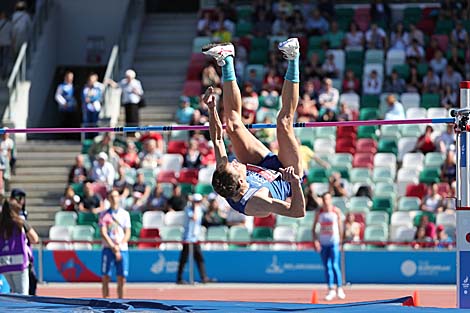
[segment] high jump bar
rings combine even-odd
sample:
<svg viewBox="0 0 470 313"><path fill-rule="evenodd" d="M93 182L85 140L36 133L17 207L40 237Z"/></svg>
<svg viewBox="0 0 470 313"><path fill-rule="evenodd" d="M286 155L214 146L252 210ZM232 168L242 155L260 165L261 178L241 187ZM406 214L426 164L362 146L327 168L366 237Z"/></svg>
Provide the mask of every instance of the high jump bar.
<svg viewBox="0 0 470 313"><path fill-rule="evenodd" d="M139 132L154 131L158 132L177 131L193 131L197 130L204 131L210 130L208 125L168 125L166 126L151 126L119 127L94 127L72 128L0 128L0 134L29 133L79 133L102 132ZM296 128L336 127L347 126L370 126L391 125L414 124L440 124L455 123L455 118L450 117L448 118L418 119L386 120L345 121L335 122L316 122L294 123L292 127ZM255 129L276 128L276 124L258 123L260 124L252 124L244 125L249 129Z"/></svg>

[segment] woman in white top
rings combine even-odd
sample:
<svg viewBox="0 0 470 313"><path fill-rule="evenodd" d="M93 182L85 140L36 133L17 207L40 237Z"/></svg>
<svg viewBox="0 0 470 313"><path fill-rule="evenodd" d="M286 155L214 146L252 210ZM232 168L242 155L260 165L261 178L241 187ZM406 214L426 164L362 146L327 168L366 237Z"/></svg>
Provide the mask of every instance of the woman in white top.
<svg viewBox="0 0 470 313"><path fill-rule="evenodd" d="M421 206L421 210L435 213L442 212L443 210L442 196L438 193L438 186L436 183L432 183L428 190L428 195L423 198L423 201Z"/></svg>
<svg viewBox="0 0 470 313"><path fill-rule="evenodd" d="M398 50L405 51L405 50L409 43L409 38L408 34L404 29L404 27L402 23L398 23L396 26L395 31L391 33L390 45L390 49L394 49Z"/></svg>
<svg viewBox="0 0 470 313"><path fill-rule="evenodd" d="M363 32L359 30L357 25L353 21L350 25L349 30L346 35L345 40L345 49L348 50L362 50L364 45L364 36Z"/></svg>

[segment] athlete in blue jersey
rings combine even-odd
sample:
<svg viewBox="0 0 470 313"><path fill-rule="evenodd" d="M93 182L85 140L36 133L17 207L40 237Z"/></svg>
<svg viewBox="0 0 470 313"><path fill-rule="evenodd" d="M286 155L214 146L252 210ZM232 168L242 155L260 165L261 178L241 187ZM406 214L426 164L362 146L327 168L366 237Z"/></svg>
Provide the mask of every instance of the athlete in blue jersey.
<svg viewBox="0 0 470 313"><path fill-rule="evenodd" d="M305 213L305 201L301 186L300 178L303 172L299 148L293 129L293 122L299 96L299 42L295 37L279 44L279 49L288 61L288 68L285 78L282 91L282 107L277 118L277 139L279 143L279 152L276 156L258 140L244 125L241 118L242 99L240 91L236 81L233 62L235 53L234 47L231 43L213 44L204 47L203 52L207 55L212 56L222 68L224 118L227 133L233 145L237 159L229 163L223 139L223 132L222 123L218 115L212 87L207 90L203 100L209 105L210 136L213 142L216 156L217 167L212 180L212 184L216 192L225 198L234 209L244 214L254 216L266 216L271 213L292 217L303 217Z"/></svg>

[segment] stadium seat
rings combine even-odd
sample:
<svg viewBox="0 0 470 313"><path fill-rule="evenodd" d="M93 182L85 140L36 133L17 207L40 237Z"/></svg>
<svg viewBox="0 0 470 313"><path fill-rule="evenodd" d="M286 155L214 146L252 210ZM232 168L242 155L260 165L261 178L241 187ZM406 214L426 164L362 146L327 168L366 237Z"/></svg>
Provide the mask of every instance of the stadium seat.
<svg viewBox="0 0 470 313"><path fill-rule="evenodd" d="M400 242L410 242L414 240L416 232L416 228L412 226L398 226L394 232L396 233L391 236L391 240L393 241Z"/></svg>
<svg viewBox="0 0 470 313"><path fill-rule="evenodd" d="M183 226L184 224L185 217L185 213L182 211L170 211L165 214L164 221L165 226Z"/></svg>
<svg viewBox="0 0 470 313"><path fill-rule="evenodd" d="M374 167L373 170L372 178L374 183L383 182L389 183L393 183L394 182L395 174L390 167Z"/></svg>
<svg viewBox="0 0 470 313"><path fill-rule="evenodd" d="M396 164L397 162L395 154L391 153L376 153L374 157L374 167L387 167L391 168L393 172L396 172Z"/></svg>
<svg viewBox="0 0 470 313"><path fill-rule="evenodd" d="M371 176L371 171L367 168L352 168L350 172L350 182L353 183L365 183L370 185L372 183Z"/></svg>
<svg viewBox="0 0 470 313"><path fill-rule="evenodd" d="M346 212L348 209L347 203L346 202L346 198L342 197L332 197L332 202L333 206L334 206L340 209L342 212Z"/></svg>
<svg viewBox="0 0 470 313"><path fill-rule="evenodd" d="M389 217L388 213L379 211L372 211L367 213L366 214L366 224L367 226L374 225L379 225L388 224L389 222Z"/></svg>
<svg viewBox="0 0 470 313"><path fill-rule="evenodd" d="M367 241L387 241L388 239L388 229L386 225L372 225L370 226L366 226L364 236L364 240Z"/></svg>
<svg viewBox="0 0 470 313"><path fill-rule="evenodd" d="M205 243L203 247L204 247L205 250L227 250L229 246L225 243L228 239L228 237L229 231L227 226L211 226L207 228L206 239L208 241L221 241L221 243Z"/></svg>
<svg viewBox="0 0 470 313"><path fill-rule="evenodd" d="M187 154L188 145L186 141L178 140L170 140L168 143L167 149L167 153L172 154L180 154L181 156L185 156L186 152Z"/></svg>
<svg viewBox="0 0 470 313"><path fill-rule="evenodd" d="M311 168L308 173L307 176L307 180L310 185L310 183L319 182L328 182L328 178L326 169L322 168Z"/></svg>
<svg viewBox="0 0 470 313"><path fill-rule="evenodd" d="M332 157L330 162L331 166L336 167L343 167L350 168L353 160L353 158L352 154L348 153L335 153Z"/></svg>
<svg viewBox="0 0 470 313"><path fill-rule="evenodd" d="M142 218L142 222L143 228L147 228L150 229L155 228L159 228L166 224L164 222L165 217L165 213L161 211L146 211L145 213L144 211Z"/></svg>
<svg viewBox="0 0 470 313"><path fill-rule="evenodd" d="M428 118L444 118L449 116L447 109L443 108L434 108L434 107L428 109L427 114Z"/></svg>
<svg viewBox="0 0 470 313"><path fill-rule="evenodd" d="M357 137L358 139L363 138L372 138L376 139L377 138L377 134L376 133L378 129L378 127L376 126L359 126L358 129L357 133Z"/></svg>
<svg viewBox="0 0 470 313"><path fill-rule="evenodd" d="M413 225L413 221L409 213L410 212L402 211L397 211L392 213L391 217L391 221L390 225L393 227L404 226L412 227Z"/></svg>
<svg viewBox="0 0 470 313"><path fill-rule="evenodd" d="M229 241L234 242L250 242L251 240L250 235L248 229L244 226L231 226L229 230ZM228 247L231 248L241 248L246 247L246 244L242 245L243 244L232 244Z"/></svg>
<svg viewBox="0 0 470 313"><path fill-rule="evenodd" d="M402 135L402 137L408 137L412 138L413 137L417 138L423 134L424 133L423 129L423 125L415 124L411 124L407 125L400 125L399 128Z"/></svg>
<svg viewBox="0 0 470 313"><path fill-rule="evenodd" d="M297 231L296 237L297 245L298 249L302 250L303 249L312 249L313 247L313 234L311 226L300 226Z"/></svg>
<svg viewBox="0 0 470 313"><path fill-rule="evenodd" d="M310 229L313 225L315 216L315 211L307 211L304 217L303 217L299 219L298 220L299 227L310 227ZM300 228L299 229L300 231Z"/></svg>
<svg viewBox="0 0 470 313"><path fill-rule="evenodd" d="M378 152L383 153L392 153L396 155L397 155L398 150L397 143L394 139L384 138L380 138L379 142L378 143Z"/></svg>
<svg viewBox="0 0 470 313"><path fill-rule="evenodd" d="M279 226L288 226L293 227L297 226L298 222L298 219L284 216L282 215L277 215L276 218L276 227Z"/></svg>
<svg viewBox="0 0 470 313"><path fill-rule="evenodd" d="M139 242L137 246L140 249L144 249L149 248L153 249L161 247L160 246L160 242L156 241L161 239L159 229L155 228L142 228L140 232L139 238L148 241L146 242ZM147 242L150 241L151 240L156 242Z"/></svg>
<svg viewBox="0 0 470 313"><path fill-rule="evenodd" d="M371 153L356 153L354 156L353 163L353 167L358 168L367 168L371 169L375 166L373 165L374 159L374 155Z"/></svg>
<svg viewBox="0 0 470 313"><path fill-rule="evenodd" d="M377 109L379 106L379 96L375 95L365 94L361 96L361 108L372 108Z"/></svg>
<svg viewBox="0 0 470 313"><path fill-rule="evenodd" d="M62 226L72 226L76 225L77 219L77 213L75 212L64 211L60 211L55 213L55 225Z"/></svg>
<svg viewBox="0 0 470 313"><path fill-rule="evenodd" d="M413 153L409 152L411 153L406 153L403 158L402 164L402 168L416 169L420 171L423 167L423 163L425 158L424 156L425 155L420 152L415 152Z"/></svg>
<svg viewBox="0 0 470 313"><path fill-rule="evenodd" d="M422 200L427 193L428 188L426 184L421 183L417 183L415 184L410 184L406 186L406 196L409 197L417 197Z"/></svg>
<svg viewBox="0 0 470 313"><path fill-rule="evenodd" d="M398 125L382 125L380 129L380 138L396 140L397 141L401 136Z"/></svg>
<svg viewBox="0 0 470 313"><path fill-rule="evenodd" d="M76 225L72 227L71 232L71 239L74 240L79 240L92 241L95 231L94 227L87 225Z"/></svg>
<svg viewBox="0 0 470 313"><path fill-rule="evenodd" d="M397 189L395 183L379 182L375 184L374 193L375 196L383 197L388 196L392 196L390 197L394 198L396 197Z"/></svg>
<svg viewBox="0 0 470 313"><path fill-rule="evenodd" d="M93 226L97 224L98 222L98 215L92 213L80 212L79 211L77 221L77 225L89 225Z"/></svg>
<svg viewBox="0 0 470 313"><path fill-rule="evenodd" d="M49 250L72 250L73 246L68 243L58 242L49 242L48 244L47 242L46 249Z"/></svg>
<svg viewBox="0 0 470 313"><path fill-rule="evenodd" d="M206 167L200 169L198 175L198 181L199 183L203 183L210 184L212 181L212 177L215 170L215 167Z"/></svg>
<svg viewBox="0 0 470 313"><path fill-rule="evenodd" d="M181 170L183 162L183 156L179 154L173 154L167 153L162 156L161 161L161 170L164 170L178 172Z"/></svg>
<svg viewBox="0 0 470 313"><path fill-rule="evenodd" d="M456 227L456 213L454 212L449 212L445 211L447 212L440 212L436 214L436 225L444 225L445 227L449 226Z"/></svg>
<svg viewBox="0 0 470 313"><path fill-rule="evenodd" d="M306 143L306 142L310 143L313 148L314 144L314 139L315 141L314 133L314 129L312 128L295 128L295 130L294 130L296 135L302 143Z"/></svg>
<svg viewBox="0 0 470 313"><path fill-rule="evenodd" d="M429 217L429 221L435 224L436 216L434 213L425 211L417 211L414 213L416 213L414 217L413 218L413 222L414 226L418 227L422 216L425 215L426 215Z"/></svg>
<svg viewBox="0 0 470 313"><path fill-rule="evenodd" d="M331 49L326 52L327 55L332 54L334 55L334 60L336 68L340 71L339 77L342 78L345 68L345 54L344 50L340 49Z"/></svg>
<svg viewBox="0 0 470 313"><path fill-rule="evenodd" d="M85 196L84 195L83 187L84 187L82 183L72 183L70 185L74 191L75 194L81 197Z"/></svg>
<svg viewBox="0 0 470 313"><path fill-rule="evenodd" d="M371 211L386 211L390 216L393 210L393 201L391 197L379 197L375 196L372 200L372 204Z"/></svg>
<svg viewBox="0 0 470 313"><path fill-rule="evenodd" d="M361 108L359 114L359 120L374 120L378 119L378 113L376 109L374 108Z"/></svg>
<svg viewBox="0 0 470 313"><path fill-rule="evenodd" d="M420 106L421 100L419 93L411 92L404 93L400 96L400 100L406 110L410 108L417 108Z"/></svg>
<svg viewBox="0 0 470 313"><path fill-rule="evenodd" d="M176 225L174 226L165 226L159 229L159 234L161 238L161 240L166 241L178 241L182 240L182 237L184 229L182 226L178 226ZM163 243L160 245L160 249L165 250L181 250L183 246L179 243Z"/></svg>
<svg viewBox="0 0 470 313"><path fill-rule="evenodd" d="M397 158L398 156L398 161L400 162L402 161L405 154L410 152L413 151L416 146L417 138L415 137L404 137L399 139L398 144L398 153Z"/></svg>
<svg viewBox="0 0 470 313"><path fill-rule="evenodd" d="M398 203L398 211L416 211L420 209L421 202L420 198L413 196L404 196L406 197L401 197Z"/></svg>
<svg viewBox="0 0 470 313"><path fill-rule="evenodd" d="M383 50L369 49L368 49L365 54L365 63L368 64L383 64L384 62L385 57L384 52Z"/></svg>
<svg viewBox="0 0 470 313"><path fill-rule="evenodd" d="M374 139L370 138L360 138L362 139L358 139L356 143L356 148L357 152L363 153L367 153L374 154L377 152L377 143Z"/></svg>
<svg viewBox="0 0 470 313"><path fill-rule="evenodd" d="M355 93L344 93L340 95L340 103L346 103L348 108L352 110L359 111L360 103L360 96Z"/></svg>
<svg viewBox="0 0 470 313"><path fill-rule="evenodd" d="M446 156L442 153L438 152L430 152L426 154L424 161L424 166L427 167L441 167L442 163L443 164L445 157Z"/></svg>
<svg viewBox="0 0 470 313"><path fill-rule="evenodd" d="M372 205L372 200L367 197L351 197L349 200L349 211L352 212L362 212L366 213L369 212Z"/></svg>
<svg viewBox="0 0 470 313"><path fill-rule="evenodd" d="M277 226L274 228L273 235L273 240L276 241L287 241L292 242L292 244L284 243L277 243L273 244L272 248L277 251L282 250L296 250L296 246L294 243L296 240L296 235L297 229L289 226Z"/></svg>
<svg viewBox="0 0 470 313"><path fill-rule="evenodd" d="M336 144L335 149L336 153L345 153L354 154L355 152L355 141L354 141L350 138L339 138L336 140ZM333 154L334 152L334 151L330 153L328 154Z"/></svg>
<svg viewBox="0 0 470 313"><path fill-rule="evenodd" d="M402 64L404 64L406 60L405 50L391 49L387 52L386 67L386 75L390 75L394 66Z"/></svg>
<svg viewBox="0 0 470 313"><path fill-rule="evenodd" d="M427 93L423 93L421 97L421 102L420 106L427 109L432 108L439 108L440 106L440 96L439 94Z"/></svg>
<svg viewBox="0 0 470 313"><path fill-rule="evenodd" d="M324 138L329 139L336 140L336 127L320 127L316 128L312 128L314 129L314 138Z"/></svg>
<svg viewBox="0 0 470 313"><path fill-rule="evenodd" d="M375 70L377 73L377 78L383 80L384 78L384 71L383 64L373 63L375 64L366 63L364 66L363 70L363 74L362 81L364 81L364 78L368 77L370 75L371 71Z"/></svg>
<svg viewBox="0 0 470 313"><path fill-rule="evenodd" d="M198 176L199 170L197 169L187 168L183 168L179 171L178 182L183 183L189 184L196 185L198 181Z"/></svg>
<svg viewBox="0 0 470 313"><path fill-rule="evenodd" d="M213 188L211 184L202 183L198 183L195 187L195 193L198 193L204 196L207 195L208 195L213 192L214 192Z"/></svg>
<svg viewBox="0 0 470 313"><path fill-rule="evenodd" d="M272 241L273 239L273 229L268 227L254 227L253 229L252 236L251 236L253 241Z"/></svg>
<svg viewBox="0 0 470 313"><path fill-rule="evenodd" d="M52 240L64 240L68 241L71 240L71 235L70 230L68 226L63 226L53 225L49 230L49 239Z"/></svg>
<svg viewBox="0 0 470 313"><path fill-rule="evenodd" d="M427 111L425 108L417 107L414 107L406 109L406 118L409 119L423 119L427 117Z"/></svg>
<svg viewBox="0 0 470 313"><path fill-rule="evenodd" d="M438 183L440 180L440 175L441 173L440 168L429 168L425 167L419 175L419 182L422 183L429 184L434 183Z"/></svg>
<svg viewBox="0 0 470 313"><path fill-rule="evenodd" d="M211 37L201 36L200 37L196 37L193 39L193 43L192 48L193 46L192 52L195 53L201 53L202 49L203 46L211 43L212 40Z"/></svg>
<svg viewBox="0 0 470 313"><path fill-rule="evenodd" d="M409 79L408 78L410 74L410 69L409 65L405 63L406 64L400 64L394 65L392 70L396 71L399 77L405 80L405 81Z"/></svg>
<svg viewBox="0 0 470 313"><path fill-rule="evenodd" d="M320 153L333 154L335 151L334 146L335 148L335 140L323 138L319 138L314 140L314 150L316 153Z"/></svg>

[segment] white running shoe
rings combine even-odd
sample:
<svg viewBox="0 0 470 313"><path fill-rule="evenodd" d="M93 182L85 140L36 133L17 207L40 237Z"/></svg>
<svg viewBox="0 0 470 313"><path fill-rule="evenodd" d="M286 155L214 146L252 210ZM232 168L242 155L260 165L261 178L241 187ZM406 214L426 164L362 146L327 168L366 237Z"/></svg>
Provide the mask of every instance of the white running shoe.
<svg viewBox="0 0 470 313"><path fill-rule="evenodd" d="M300 48L299 42L297 38L290 38L287 40L279 43L278 48L284 55L284 58L288 60L294 60L297 56L299 53L299 46Z"/></svg>
<svg viewBox="0 0 470 313"><path fill-rule="evenodd" d="M224 59L228 56L235 56L235 51L234 47L232 43L215 43L217 44L212 43L214 44L209 44L202 47L202 52L206 55L213 57L217 62L218 66L223 66L225 65L225 61Z"/></svg>
<svg viewBox="0 0 470 313"><path fill-rule="evenodd" d="M343 288L339 287L341 288L338 288L337 293L338 298L342 300L343 300L347 297L346 296L344 292Z"/></svg>
<svg viewBox="0 0 470 313"><path fill-rule="evenodd" d="M332 301L335 297L336 299L336 291L333 289L329 290L329 293L326 295L324 299L327 301Z"/></svg>

